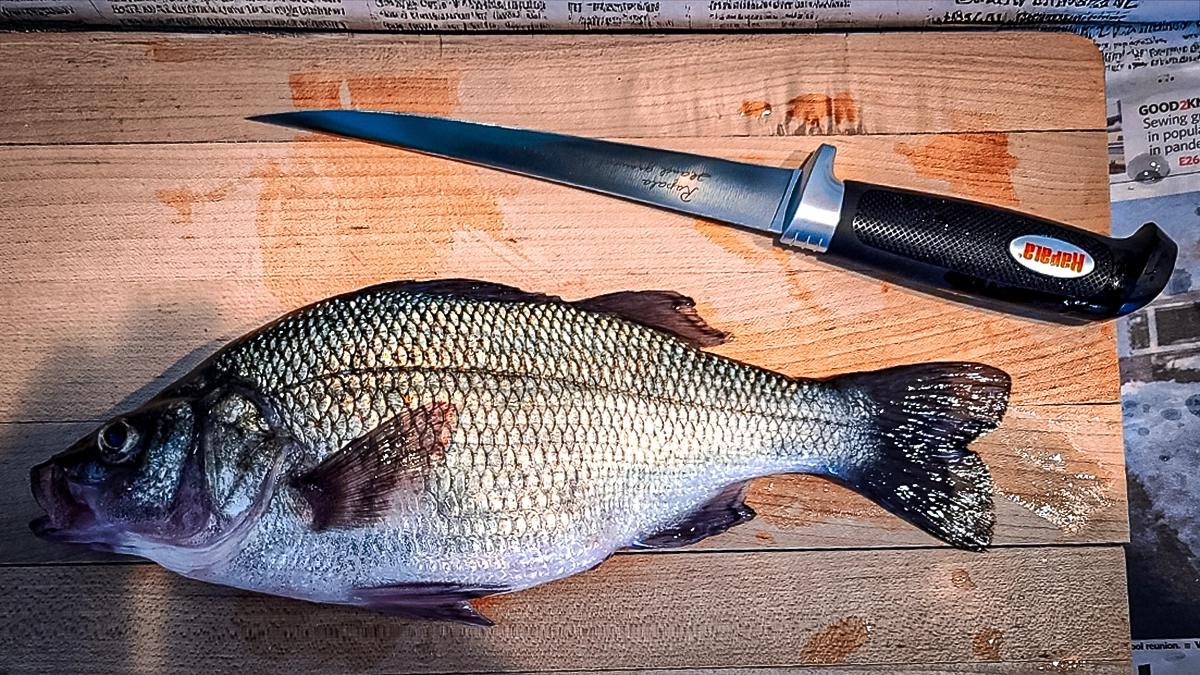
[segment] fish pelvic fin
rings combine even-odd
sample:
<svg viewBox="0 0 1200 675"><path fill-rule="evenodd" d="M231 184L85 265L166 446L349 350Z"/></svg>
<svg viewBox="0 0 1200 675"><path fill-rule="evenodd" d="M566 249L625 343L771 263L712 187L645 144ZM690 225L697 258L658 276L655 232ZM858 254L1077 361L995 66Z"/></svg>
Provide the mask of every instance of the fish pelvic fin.
<svg viewBox="0 0 1200 675"><path fill-rule="evenodd" d="M843 376L834 380L838 388L865 404L873 418L865 440L870 449L855 463L830 467L829 477L860 492L894 514L954 546L970 550L981 550L991 543L994 521L992 480L987 466L968 446L974 439L998 426L1006 410L1011 378L999 369L976 363L935 362Z"/></svg>

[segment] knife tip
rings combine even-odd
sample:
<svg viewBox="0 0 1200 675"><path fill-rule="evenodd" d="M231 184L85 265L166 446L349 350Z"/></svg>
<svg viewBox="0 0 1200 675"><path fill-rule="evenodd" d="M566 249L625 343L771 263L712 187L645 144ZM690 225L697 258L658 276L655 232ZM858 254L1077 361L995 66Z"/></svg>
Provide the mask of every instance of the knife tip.
<svg viewBox="0 0 1200 675"><path fill-rule="evenodd" d="M292 113L283 113L267 113L247 116L245 120L250 121L274 124L285 124L284 120L293 114Z"/></svg>

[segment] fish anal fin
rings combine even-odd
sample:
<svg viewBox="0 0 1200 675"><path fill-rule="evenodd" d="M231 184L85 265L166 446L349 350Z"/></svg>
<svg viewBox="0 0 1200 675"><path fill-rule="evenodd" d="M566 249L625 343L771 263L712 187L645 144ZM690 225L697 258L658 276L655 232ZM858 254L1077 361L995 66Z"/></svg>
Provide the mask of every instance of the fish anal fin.
<svg viewBox="0 0 1200 675"><path fill-rule="evenodd" d="M729 485L721 491L718 495L690 514L682 521L664 530L642 538L632 545L636 548L675 548L689 545L718 534L754 518L755 512L743 502L749 489L750 481Z"/></svg>
<svg viewBox="0 0 1200 675"><path fill-rule="evenodd" d="M493 622L473 607L469 600L507 591L507 588L491 587L474 588L451 583L421 583L395 584L356 589L356 604L389 615L424 620L455 622L479 626L493 626Z"/></svg>
<svg viewBox="0 0 1200 675"><path fill-rule="evenodd" d="M319 530L335 527L357 527L384 520L391 509L393 496L404 490L419 490L434 468L444 463L455 414L453 406L442 401L422 407L407 409L384 422L327 458L318 466L293 481L293 485L308 502L312 510L312 529Z"/></svg>
<svg viewBox="0 0 1200 675"><path fill-rule="evenodd" d="M709 347L722 344L728 339L727 334L707 324L696 311L694 301L689 297L670 291L622 291L571 302L575 307L584 310L608 314L672 334L697 347Z"/></svg>

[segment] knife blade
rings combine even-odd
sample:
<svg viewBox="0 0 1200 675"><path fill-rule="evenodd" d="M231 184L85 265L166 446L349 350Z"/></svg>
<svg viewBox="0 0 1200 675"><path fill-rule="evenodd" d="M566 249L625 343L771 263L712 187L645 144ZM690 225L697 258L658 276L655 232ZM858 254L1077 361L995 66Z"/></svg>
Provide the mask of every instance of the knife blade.
<svg viewBox="0 0 1200 675"><path fill-rule="evenodd" d="M1165 286L1174 267L1177 245L1154 223L1147 223L1126 239L1114 239L1060 223L985 204L861 182L837 180L833 170L835 148L822 144L800 168L788 169L584 137L405 113L341 110L308 110L255 116L251 120L376 143L554 182L765 233L786 247L810 250L836 265L905 286L981 306L1063 323L1080 323L1122 316L1149 303Z"/></svg>

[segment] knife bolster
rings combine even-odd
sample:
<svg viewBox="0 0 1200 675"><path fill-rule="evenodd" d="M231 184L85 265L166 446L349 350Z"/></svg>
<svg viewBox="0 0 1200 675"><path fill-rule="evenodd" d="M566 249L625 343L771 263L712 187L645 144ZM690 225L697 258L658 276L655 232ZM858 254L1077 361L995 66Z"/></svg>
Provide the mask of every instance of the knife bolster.
<svg viewBox="0 0 1200 675"><path fill-rule="evenodd" d="M827 250L841 218L845 192L844 184L835 177L832 166L837 149L824 143L810 156L801 170L798 186L793 192L784 216L785 225L780 235L780 244L822 253Z"/></svg>

